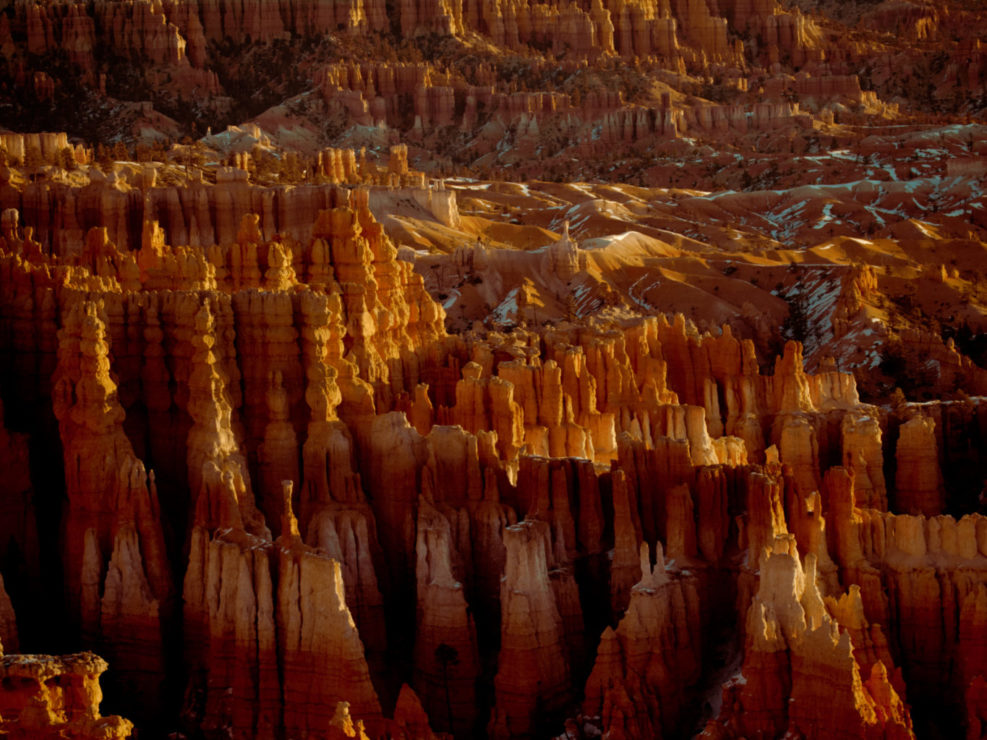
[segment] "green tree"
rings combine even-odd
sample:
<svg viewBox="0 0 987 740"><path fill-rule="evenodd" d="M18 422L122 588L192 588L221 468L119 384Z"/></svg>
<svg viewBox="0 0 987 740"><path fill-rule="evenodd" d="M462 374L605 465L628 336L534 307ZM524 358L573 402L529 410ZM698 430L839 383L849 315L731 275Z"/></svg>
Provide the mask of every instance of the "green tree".
<svg viewBox="0 0 987 740"><path fill-rule="evenodd" d="M259 146L256 146L251 150L249 170L255 181L261 182L269 180L277 173L279 165L277 161L270 153Z"/></svg>
<svg viewBox="0 0 987 740"><path fill-rule="evenodd" d="M293 152L285 152L282 157L279 170L279 177L282 182L298 183L302 177L302 167L298 155Z"/></svg>
<svg viewBox="0 0 987 740"><path fill-rule="evenodd" d="M149 156L151 161L166 162L168 161L168 151L171 145L169 141L155 140L151 147Z"/></svg>
<svg viewBox="0 0 987 740"><path fill-rule="evenodd" d="M40 149L35 146L31 146L26 149L24 160L24 168L30 171L35 171L43 165L44 161Z"/></svg>
<svg viewBox="0 0 987 740"><path fill-rule="evenodd" d="M459 661L457 649L443 642L438 645L435 650L435 658L443 668L443 679L447 706L448 726L449 731L453 732L453 715L451 701L448 672L451 665L457 665Z"/></svg>
<svg viewBox="0 0 987 740"><path fill-rule="evenodd" d="M186 178L189 176L190 168L195 167L202 167L205 161L205 157L199 149L198 143L189 137L184 137L181 142L181 162L184 166Z"/></svg>
<svg viewBox="0 0 987 740"><path fill-rule="evenodd" d="M67 171L73 171L77 169L77 163L75 159L74 152L71 147L63 147L59 153L59 164L61 168Z"/></svg>
<svg viewBox="0 0 987 740"><path fill-rule="evenodd" d="M782 328L783 335L787 338L796 340L804 344L810 338L813 333L810 327L807 312L808 305L807 295L803 291L799 290L786 298L790 309Z"/></svg>
<svg viewBox="0 0 987 740"><path fill-rule="evenodd" d="M99 169L104 172L110 172L113 167L114 160L110 151L101 143L97 145L96 156L96 163Z"/></svg>

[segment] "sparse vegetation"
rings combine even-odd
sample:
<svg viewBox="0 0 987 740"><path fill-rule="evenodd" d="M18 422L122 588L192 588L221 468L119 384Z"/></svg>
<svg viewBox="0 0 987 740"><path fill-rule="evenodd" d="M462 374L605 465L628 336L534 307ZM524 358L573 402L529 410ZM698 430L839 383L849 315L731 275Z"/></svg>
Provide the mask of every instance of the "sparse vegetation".
<svg viewBox="0 0 987 740"><path fill-rule="evenodd" d="M789 295L784 297L789 306L789 311L781 330L782 336L786 339L792 339L805 344L816 335L816 327L810 326L807 311L808 307L806 294L802 290L797 289Z"/></svg>

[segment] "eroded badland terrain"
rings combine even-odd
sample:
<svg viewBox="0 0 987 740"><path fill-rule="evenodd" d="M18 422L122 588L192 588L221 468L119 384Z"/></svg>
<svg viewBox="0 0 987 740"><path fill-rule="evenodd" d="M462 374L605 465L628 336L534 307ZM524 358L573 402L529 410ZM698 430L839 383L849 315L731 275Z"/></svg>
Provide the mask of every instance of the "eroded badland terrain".
<svg viewBox="0 0 987 740"><path fill-rule="evenodd" d="M987 9L973 0L12 0L0 6L0 726L12 738L483 738L987 738Z"/></svg>

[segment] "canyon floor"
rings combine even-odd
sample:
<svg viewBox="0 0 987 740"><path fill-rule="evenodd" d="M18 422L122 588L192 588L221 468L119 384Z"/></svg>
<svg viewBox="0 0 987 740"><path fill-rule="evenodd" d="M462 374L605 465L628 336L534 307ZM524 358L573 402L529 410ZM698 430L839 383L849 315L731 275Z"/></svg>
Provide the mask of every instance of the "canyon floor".
<svg viewBox="0 0 987 740"><path fill-rule="evenodd" d="M0 10L0 734L26 738L378 739L987 738L987 45L987 15L975 0L606 0L551 2L484 0L137 0L11 2Z"/></svg>

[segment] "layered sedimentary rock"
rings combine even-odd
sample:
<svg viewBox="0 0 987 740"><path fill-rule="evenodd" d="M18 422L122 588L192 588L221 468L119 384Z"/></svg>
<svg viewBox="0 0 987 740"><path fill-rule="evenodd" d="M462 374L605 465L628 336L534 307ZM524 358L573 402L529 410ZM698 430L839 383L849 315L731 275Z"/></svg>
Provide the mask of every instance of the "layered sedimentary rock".
<svg viewBox="0 0 987 740"><path fill-rule="evenodd" d="M586 685L582 711L588 716L600 716L605 732L622 734L627 737L656 737L676 734L683 719L683 707L687 704L686 694L699 677L702 658L700 603L695 576L667 572L661 548L656 553L656 564L651 566L648 545L642 544L640 551L641 580L631 589L629 605L616 630L607 629L602 636L595 664Z"/></svg>
<svg viewBox="0 0 987 740"><path fill-rule="evenodd" d="M716 737L741 737L760 732L774 737L793 731L814 736L912 737L910 712L888 680L888 667L878 660L865 678L856 658L850 632L841 630L838 621L829 614L816 585L815 556L807 556L804 567L794 549L794 538L782 536L776 539L771 550L764 551L759 588L748 611L744 664L738 677L725 686L722 713L706 734Z"/></svg>
<svg viewBox="0 0 987 740"><path fill-rule="evenodd" d="M977 619L975 604L985 579L983 548L979 545L983 523L980 515L968 515L957 520L949 516L926 517L852 508L853 481L837 470L832 482L837 548L835 558L847 582L858 585L867 621L884 624L889 644L900 651L903 677L911 692L917 686L938 701L951 702L971 687L977 673L977 650L964 650ZM950 663L971 666L972 670L955 675L944 667ZM977 699L972 697L971 712L976 713Z"/></svg>
<svg viewBox="0 0 987 740"><path fill-rule="evenodd" d="M918 514L933 516L943 512L945 500L934 432L936 422L922 416L916 416L900 427L896 452L897 462L897 481L895 501L895 510L907 514Z"/></svg>
<svg viewBox="0 0 987 740"><path fill-rule="evenodd" d="M248 215L256 217L258 235L269 241L276 235L301 242L296 251L301 252L314 236L326 236L316 224L319 211L350 204L348 193L331 184L310 184L287 188L272 188L253 185L244 180L227 181L220 176L215 184L189 183L183 187L159 185L148 188L141 180L132 181L112 173L108 178L92 168L88 184L75 192L45 181L21 185L4 181L0 187L0 207L17 209L45 249L66 256L83 252L90 229L105 227L108 241L124 252L154 245L157 254L148 249L144 260L150 267L171 261L173 282L179 273L186 280L209 270L200 263L203 249L222 277L235 267L232 246L240 241L243 218ZM454 223L456 218L455 193L422 181L409 188L410 193L438 215ZM374 183L372 175L356 176L347 165L339 183ZM154 244L143 221L156 222L164 241ZM258 264L266 267L268 247L266 243ZM387 180L386 168L380 176ZM161 251L165 244L173 248Z"/></svg>
<svg viewBox="0 0 987 740"><path fill-rule="evenodd" d="M150 714L156 711L164 665L163 620L172 608L173 582L167 555L153 471L149 475L134 454L123 427L124 413L117 397L117 386L111 378L106 328L95 303L78 299L73 305L59 336L59 363L53 377L55 414L58 418L65 460L67 505L63 518L63 554L67 601L85 639L104 650L139 695Z"/></svg>
<svg viewBox="0 0 987 740"><path fill-rule="evenodd" d="M572 698L583 695L581 722L627 738L680 735L697 723L719 634L742 634L746 653L710 734L909 736L909 702L948 700L974 729L983 715L983 518L945 516L975 509L981 482L954 469L978 465L983 401L880 407L862 404L853 376L818 358L820 339L769 345L782 354L764 356L768 310L748 309L749 324L700 329L683 315L637 318L611 304L616 320L579 321L577 299L608 280L643 302L663 290L685 290L686 249L650 241L643 249L665 288L643 289L650 265L601 267L616 250L580 243L564 209L540 251L461 246L445 258L426 258L385 231L411 233L394 213L434 207L432 228L474 228L482 217L457 213L450 198L411 187L259 189L233 178L160 203L156 189L104 182L81 206L62 188L2 192L33 211L76 213L73 248L53 257L14 213L4 213L0 263L1 368L9 470L3 489L13 522L39 513L37 482L65 476L58 533L44 514L43 533L63 556L67 612L129 682L184 695L182 730L239 736L430 737L436 731L504 737L558 734ZM526 273L514 318L532 322L506 332L507 322L446 333L444 308L425 291L452 275L460 292L496 293L512 272ZM876 274L857 272L838 284L847 339L875 301ZM0 569L19 613L31 537L10 525ZM434 120L449 121L448 95L426 93L419 104ZM61 444L63 469L38 473L32 454ZM680 6L694 16L689 34L719 37L703 8ZM390 150L390 175L405 179L412 147ZM353 160L324 152L323 169L347 180ZM554 301L572 317L542 326L534 314ZM426 26L457 16L416 5ZM193 234L193 216L202 248L173 245L177 233ZM378 68L371 82L382 91L391 83Z"/></svg>
<svg viewBox="0 0 987 740"><path fill-rule="evenodd" d="M316 731L329 719L337 702L347 700L354 714L374 727L382 715L356 626L345 604L341 570L339 562L307 553L300 553L289 558L282 553L278 589L278 608L279 638L285 669L283 691L285 711L284 726L290 732L302 733ZM327 582L335 593L335 599L325 599L325 586Z"/></svg>
<svg viewBox="0 0 987 740"><path fill-rule="evenodd" d="M526 521L505 529L504 535L507 557L501 592L501 645L495 689L495 707L488 732L493 737L528 736L534 732L537 720L536 710L550 712L562 709L569 696L569 664L566 657L564 627L549 579L546 549L550 539L547 524L537 521Z"/></svg>
<svg viewBox="0 0 987 740"><path fill-rule="evenodd" d="M31 476L29 440L27 435L12 433L3 423L3 409L0 407L0 469L5 471L5 494L1 520L0 542L10 555L3 559L2 570L7 578L27 579L36 583L40 577L40 558L33 489ZM17 652L16 639L9 630L0 634L0 639L8 652ZM12 608L4 621L16 630Z"/></svg>
<svg viewBox="0 0 987 740"><path fill-rule="evenodd" d="M613 558L611 563L609 583L611 611L614 616L622 615L629 602L632 588L641 578L641 566L640 549L645 544L640 541L639 524L637 524L636 507L632 507L632 501L624 471L618 470L613 473L612 478L613 483L614 541Z"/></svg>
<svg viewBox="0 0 987 740"><path fill-rule="evenodd" d="M106 662L92 652L56 657L41 655L4 655L0 660L0 671L4 680L0 696L0 729L11 737L58 738L88 738L121 739L132 736L133 723L118 716L101 716L99 711L102 695L99 683L100 676L108 667Z"/></svg>
<svg viewBox="0 0 987 740"><path fill-rule="evenodd" d="M0 640L4 649L9 653L13 652L17 652L19 644L16 616L8 594L3 586L2 580L0 580Z"/></svg>
<svg viewBox="0 0 987 740"><path fill-rule="evenodd" d="M479 669L479 657L473 620L469 612L462 582L454 580L452 565L452 531L446 518L429 502L423 499L419 504L416 550L417 559L416 574L418 585L418 621L415 645L416 687L423 706L437 727L468 734L476 720L476 680Z"/></svg>
<svg viewBox="0 0 987 740"><path fill-rule="evenodd" d="M429 725L428 718L416 694L406 683L401 689L395 709L395 714L392 728L389 731L392 737L410 740L417 738L425 740L438 740L438 736L433 733Z"/></svg>
<svg viewBox="0 0 987 740"><path fill-rule="evenodd" d="M340 563L303 545L290 506L290 488L286 488L285 513L282 522L282 534L276 543L248 534L241 528L224 529L210 538L203 526L193 529L189 567L185 577L185 622L189 634L190 692L196 703L186 711L202 713L193 718L205 728L231 727L239 734L262 736L283 727L300 734L324 731L332 722L340 702L348 701L357 717L377 728L382 715L357 629L346 603Z"/></svg>

